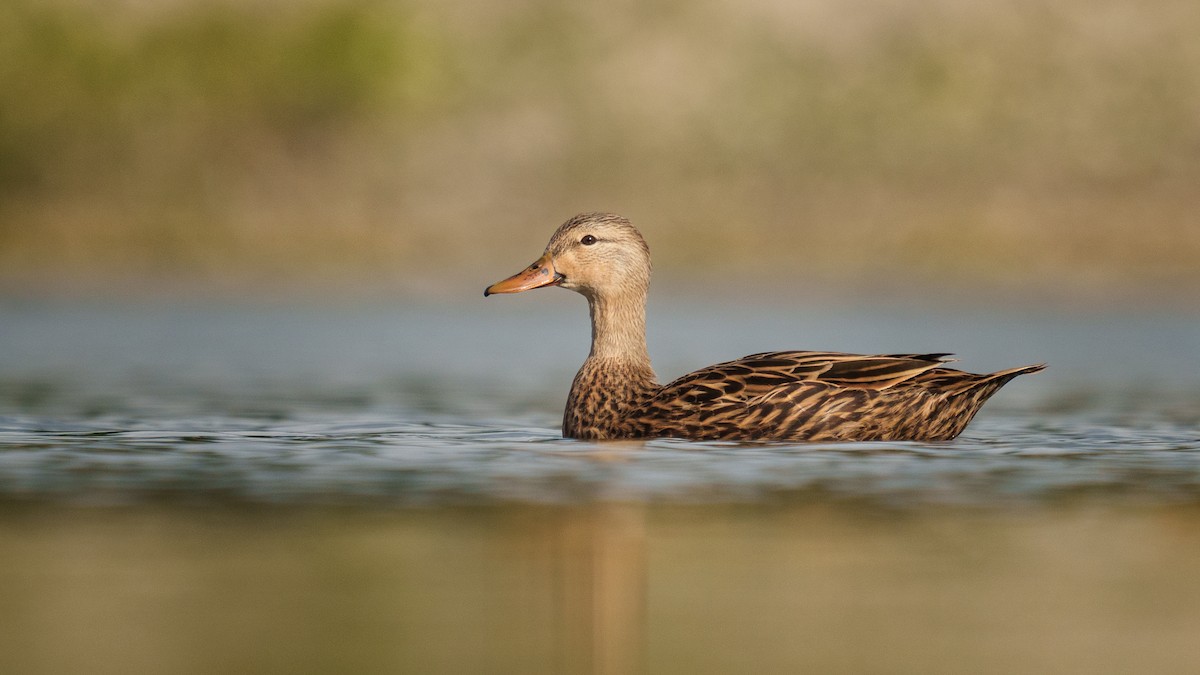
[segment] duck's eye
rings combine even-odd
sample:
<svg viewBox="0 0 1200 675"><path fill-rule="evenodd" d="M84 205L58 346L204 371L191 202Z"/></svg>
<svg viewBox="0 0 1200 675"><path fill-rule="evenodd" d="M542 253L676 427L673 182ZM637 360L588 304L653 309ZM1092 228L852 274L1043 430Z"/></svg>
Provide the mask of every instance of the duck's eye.
<svg viewBox="0 0 1200 675"><path fill-rule="evenodd" d="M593 244L598 240L592 235L589 234L582 237L580 241L583 245L591 245Z"/></svg>

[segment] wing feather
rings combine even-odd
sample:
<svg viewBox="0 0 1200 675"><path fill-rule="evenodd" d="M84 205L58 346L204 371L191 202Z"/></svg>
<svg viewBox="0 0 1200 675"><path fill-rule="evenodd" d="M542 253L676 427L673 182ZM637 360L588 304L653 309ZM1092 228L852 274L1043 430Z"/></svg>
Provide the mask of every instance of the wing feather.
<svg viewBox="0 0 1200 675"><path fill-rule="evenodd" d="M715 365L687 374L664 386L659 397L674 397L691 402L714 399L718 395L745 401L761 396L780 386L799 381L820 381L847 387L871 389L884 389L926 373L947 362L947 354L858 355L833 352L788 351L759 353Z"/></svg>
<svg viewBox="0 0 1200 675"><path fill-rule="evenodd" d="M1018 368L982 376L942 366L952 360L946 353L863 355L832 352L789 351L758 353L689 373L662 387L630 416L637 432L646 435L675 435L698 439L820 439L829 440L925 438L932 439L954 438L970 419L984 399L1014 376L1043 369L1041 365Z"/></svg>

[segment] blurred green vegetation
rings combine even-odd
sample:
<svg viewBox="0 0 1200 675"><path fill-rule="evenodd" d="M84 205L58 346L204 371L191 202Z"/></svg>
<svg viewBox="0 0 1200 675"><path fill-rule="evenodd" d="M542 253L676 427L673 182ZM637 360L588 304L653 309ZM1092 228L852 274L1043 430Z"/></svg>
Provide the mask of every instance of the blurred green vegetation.
<svg viewBox="0 0 1200 675"><path fill-rule="evenodd" d="M1200 5L1190 0L885 3L868 8L825 0L686 3L668 0L600 7L543 0L496 5L478 0L432 0L101 3L94 0L11 0L0 7L0 285L8 290L175 284L234 290L359 286L427 288L450 276L473 288L529 261L555 225L576 211L602 209L626 213L645 230L658 263L682 278L721 275L753 265L782 280L871 285L922 284L1025 289L1043 286L1100 297L1129 288L1188 293L1200 288Z"/></svg>

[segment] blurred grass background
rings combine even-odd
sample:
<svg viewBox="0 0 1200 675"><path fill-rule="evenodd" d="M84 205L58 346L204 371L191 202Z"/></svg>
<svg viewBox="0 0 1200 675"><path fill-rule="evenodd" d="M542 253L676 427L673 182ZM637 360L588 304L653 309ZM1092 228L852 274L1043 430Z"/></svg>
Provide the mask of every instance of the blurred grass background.
<svg viewBox="0 0 1200 675"><path fill-rule="evenodd" d="M1200 4L1190 0L960 0L848 2L829 0L659 0L595 5L547 0L222 1L7 0L0 8L0 289L9 293L194 288L227 293L374 289L451 294L479 287L530 262L557 224L579 210L612 210L627 214L647 233L658 267L675 279L764 279L860 288L929 286L1007 292L1050 288L1069 297L1200 296Z"/></svg>

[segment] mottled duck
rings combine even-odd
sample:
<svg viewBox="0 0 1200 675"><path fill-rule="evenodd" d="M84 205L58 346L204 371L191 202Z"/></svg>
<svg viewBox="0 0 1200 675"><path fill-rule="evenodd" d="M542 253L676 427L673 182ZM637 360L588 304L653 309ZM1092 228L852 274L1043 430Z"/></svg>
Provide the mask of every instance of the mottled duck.
<svg viewBox="0 0 1200 675"><path fill-rule="evenodd" d="M959 435L984 402L1013 377L1042 370L1042 363L985 374L974 374L946 367L948 353L863 355L807 351L786 351L758 353L698 370L665 385L658 385L646 348L645 307L651 272L649 248L641 234L628 220L615 214L591 213L572 217L554 232L541 258L522 271L487 288L484 295L519 292L546 286L559 286L580 293L588 299L592 325L592 349L573 382L566 404L562 430L564 437L588 439L671 437L699 440L856 441L949 440Z"/></svg>

